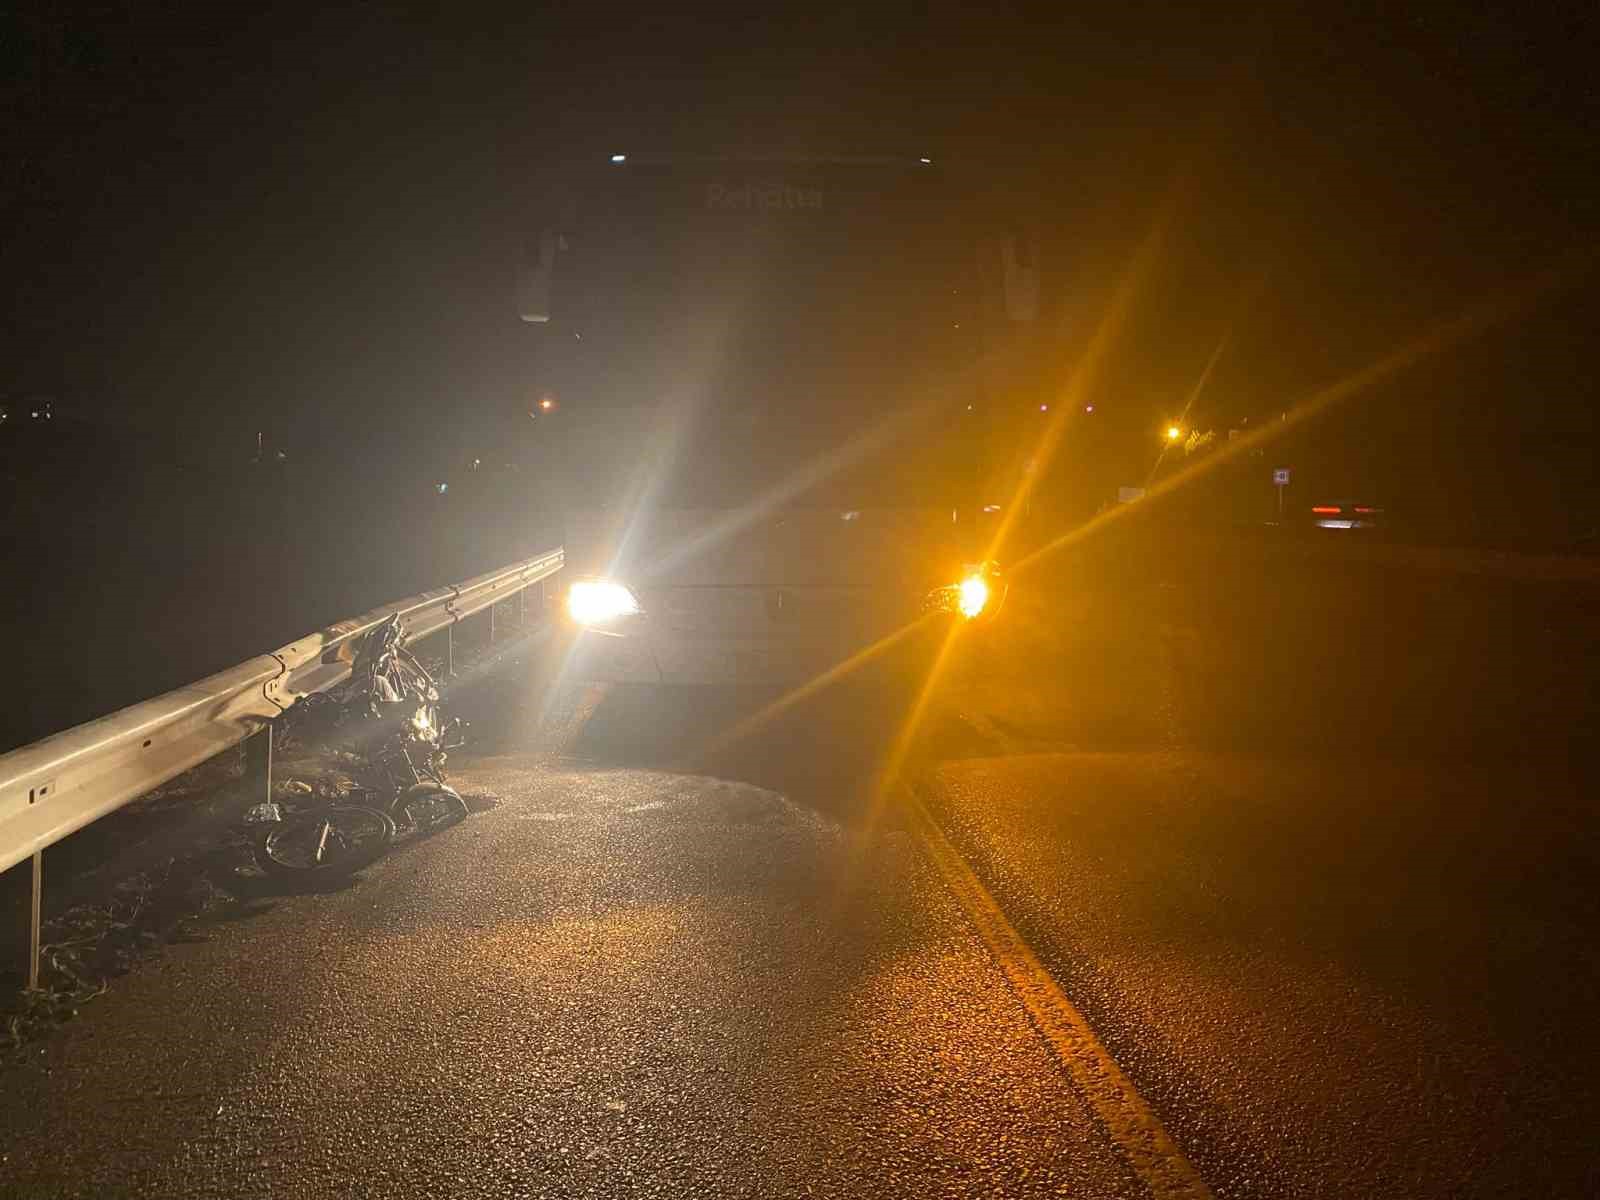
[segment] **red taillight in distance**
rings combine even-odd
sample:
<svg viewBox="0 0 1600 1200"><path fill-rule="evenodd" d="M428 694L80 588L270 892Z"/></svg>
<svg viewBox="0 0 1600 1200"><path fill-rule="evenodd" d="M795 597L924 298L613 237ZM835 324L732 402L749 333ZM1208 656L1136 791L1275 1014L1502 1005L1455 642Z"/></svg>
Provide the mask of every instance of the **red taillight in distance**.
<svg viewBox="0 0 1600 1200"><path fill-rule="evenodd" d="M1322 515L1339 515L1342 511L1342 507L1336 506L1318 505L1320 506L1313 506L1311 510L1313 514Z"/></svg>

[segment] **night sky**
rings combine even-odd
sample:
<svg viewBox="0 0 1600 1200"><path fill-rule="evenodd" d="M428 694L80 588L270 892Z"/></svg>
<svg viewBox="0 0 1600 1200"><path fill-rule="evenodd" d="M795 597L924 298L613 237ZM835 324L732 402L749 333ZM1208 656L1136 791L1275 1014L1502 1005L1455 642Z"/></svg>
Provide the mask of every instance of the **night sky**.
<svg viewBox="0 0 1600 1200"><path fill-rule="evenodd" d="M380 6L298 17L276 9L241 20L226 6L160 18L145 6L26 7L5 32L6 118L4 392L53 391L84 415L137 427L180 457L244 453L257 428L304 458L363 438L403 454L465 453L523 400L529 346L511 304L519 187L531 163L616 149L889 153L1035 165L1047 203L1082 234L1081 257L1065 264L1090 312L1165 203L1169 234L1104 383L1112 418L1142 424L1186 392L1220 335L1231 335L1205 403L1218 423L1305 395L1479 298L1592 249L1599 210L1595 7L1577 3L1536 9L1371 5L1190 11L1188 6L1096 4L1040 21L1005 13L947 18L922 6L785 16L759 3L694 17L656 5L648 15L580 6L410 19ZM1505 432L1593 447L1595 290L1581 281L1533 312L1362 400L1365 429L1507 443Z"/></svg>

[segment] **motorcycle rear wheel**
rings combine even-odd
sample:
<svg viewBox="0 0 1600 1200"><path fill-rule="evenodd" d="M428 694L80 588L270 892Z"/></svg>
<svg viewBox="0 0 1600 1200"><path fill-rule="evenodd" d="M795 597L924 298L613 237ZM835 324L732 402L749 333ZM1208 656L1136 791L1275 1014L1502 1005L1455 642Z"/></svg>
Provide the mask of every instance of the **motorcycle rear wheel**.
<svg viewBox="0 0 1600 1200"><path fill-rule="evenodd" d="M395 822L386 814L375 809L346 805L317 810L266 827L258 837L255 857L266 872L283 875L302 875L310 872L349 873L370 864L384 853L396 835Z"/></svg>

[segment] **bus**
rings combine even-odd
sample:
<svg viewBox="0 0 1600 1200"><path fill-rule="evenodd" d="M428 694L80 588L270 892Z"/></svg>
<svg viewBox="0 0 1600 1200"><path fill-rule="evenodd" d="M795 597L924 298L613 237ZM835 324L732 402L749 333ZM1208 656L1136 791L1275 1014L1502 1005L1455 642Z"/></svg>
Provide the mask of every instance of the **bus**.
<svg viewBox="0 0 1600 1200"><path fill-rule="evenodd" d="M1008 586L993 540L1026 465L1016 366L1041 306L1037 238L1004 187L980 187L928 159L680 158L619 155L546 173L533 190L518 303L533 345L528 414L537 472L561 508L569 568L564 606L574 674L588 680L668 683L784 682L809 677L899 628L998 620Z"/></svg>

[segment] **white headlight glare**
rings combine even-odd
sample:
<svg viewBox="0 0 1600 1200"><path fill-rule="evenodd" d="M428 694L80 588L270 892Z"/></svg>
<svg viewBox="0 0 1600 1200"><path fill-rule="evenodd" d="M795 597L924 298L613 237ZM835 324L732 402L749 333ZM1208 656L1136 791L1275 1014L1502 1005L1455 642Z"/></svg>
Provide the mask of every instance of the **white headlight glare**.
<svg viewBox="0 0 1600 1200"><path fill-rule="evenodd" d="M981 575L973 574L962 580L957 586L957 606L962 615L970 620L980 615L988 604L990 592L989 585Z"/></svg>
<svg viewBox="0 0 1600 1200"><path fill-rule="evenodd" d="M588 625L602 624L627 616L636 615L642 611L635 596L624 585L606 580L581 580L573 583L568 590L567 607L570 617L579 624Z"/></svg>

